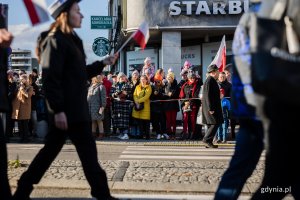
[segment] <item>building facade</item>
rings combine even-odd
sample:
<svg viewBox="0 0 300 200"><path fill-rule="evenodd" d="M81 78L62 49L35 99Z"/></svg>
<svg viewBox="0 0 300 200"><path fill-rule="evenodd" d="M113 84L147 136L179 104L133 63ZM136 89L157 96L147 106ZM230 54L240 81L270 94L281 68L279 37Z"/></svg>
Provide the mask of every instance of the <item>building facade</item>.
<svg viewBox="0 0 300 200"><path fill-rule="evenodd" d="M10 56L10 61L9 66L10 64L10 69L15 70L24 70L27 72L31 72L32 70L32 52L29 50L13 49Z"/></svg>
<svg viewBox="0 0 300 200"><path fill-rule="evenodd" d="M202 0L198 1L186 0L180 0L176 1L170 0L109 0L109 15L117 17L114 28L109 33L109 38L113 43L116 50L136 31L141 23L145 21L149 23L150 37L146 49L142 51L132 39L123 50L120 55L118 70L123 71L128 74L135 69L140 69L146 57L151 57L156 69L161 68L167 70L171 67L176 75L177 79L180 79L180 72L184 62L187 60L197 68L198 72L202 77L206 73L206 69L213 59L217 52L223 35L226 35L227 57L227 63L231 62L231 47L234 31L242 14L248 10L249 6L249 0Z"/></svg>

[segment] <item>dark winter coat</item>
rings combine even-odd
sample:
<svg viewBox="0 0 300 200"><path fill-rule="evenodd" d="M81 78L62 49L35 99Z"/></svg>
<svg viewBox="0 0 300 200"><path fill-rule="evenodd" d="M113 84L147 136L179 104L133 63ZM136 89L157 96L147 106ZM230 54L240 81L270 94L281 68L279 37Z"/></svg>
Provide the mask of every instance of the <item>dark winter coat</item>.
<svg viewBox="0 0 300 200"><path fill-rule="evenodd" d="M7 61L8 57L7 53L7 49L1 48L0 49L0 112L7 112L11 106L9 105L9 101L7 97L8 92L7 87L8 87L7 74Z"/></svg>
<svg viewBox="0 0 300 200"><path fill-rule="evenodd" d="M220 88L224 89L225 94L224 97L231 97L232 84L226 80L222 82L218 82L219 86L220 86Z"/></svg>
<svg viewBox="0 0 300 200"><path fill-rule="evenodd" d="M43 85L46 97L49 107L49 111L56 113L65 112L68 122L79 122L90 121L89 111L87 101L87 80L101 73L105 65L101 62L97 61L90 65L86 65L85 59L85 55L81 39L75 34L65 34L58 30L54 33L50 33L43 43L41 60L41 64L43 68Z"/></svg>
<svg viewBox="0 0 300 200"><path fill-rule="evenodd" d="M203 86L202 108L203 120L203 124L219 124L223 123L223 119L222 112L220 96L220 90L217 82L213 77L209 76L206 80ZM209 111L214 111L214 114L210 114Z"/></svg>
<svg viewBox="0 0 300 200"><path fill-rule="evenodd" d="M200 107L201 103L199 96L200 91L202 84L202 80L200 79L196 79L194 83L191 84L188 80L181 88L181 90L179 96L182 99L196 98L197 99L186 100L182 101L184 106L184 102L189 101L190 103L191 108L196 108L198 109Z"/></svg>
<svg viewBox="0 0 300 200"><path fill-rule="evenodd" d="M180 91L178 87L177 81L174 80L173 83L171 83L167 82L165 86L164 93L165 99L167 100L174 99L178 99L179 97L179 93ZM170 101L164 102L164 109L165 111L169 111L176 110L178 113L179 109L179 105L178 100L174 100L176 101ZM172 93L171 96L168 96L169 91L170 92Z"/></svg>
<svg viewBox="0 0 300 200"><path fill-rule="evenodd" d="M152 93L150 97L151 103L150 104L150 108L151 112L157 113L161 113L164 112L164 105L163 105L164 103L158 100L163 100L165 99L164 92L164 86L159 87L154 85L150 86L152 87ZM159 93L155 95L154 92L156 91ZM153 101L155 101L156 102L151 102Z"/></svg>

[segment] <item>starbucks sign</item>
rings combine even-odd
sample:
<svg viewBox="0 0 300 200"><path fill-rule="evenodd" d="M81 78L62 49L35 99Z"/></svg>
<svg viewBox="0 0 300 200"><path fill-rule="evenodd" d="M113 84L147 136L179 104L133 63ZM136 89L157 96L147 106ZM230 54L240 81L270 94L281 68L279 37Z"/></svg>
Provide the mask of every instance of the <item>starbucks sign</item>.
<svg viewBox="0 0 300 200"><path fill-rule="evenodd" d="M109 54L111 49L110 41L108 39L101 37L99 37L95 39L93 44L92 47L93 51L96 55L101 57L105 56Z"/></svg>

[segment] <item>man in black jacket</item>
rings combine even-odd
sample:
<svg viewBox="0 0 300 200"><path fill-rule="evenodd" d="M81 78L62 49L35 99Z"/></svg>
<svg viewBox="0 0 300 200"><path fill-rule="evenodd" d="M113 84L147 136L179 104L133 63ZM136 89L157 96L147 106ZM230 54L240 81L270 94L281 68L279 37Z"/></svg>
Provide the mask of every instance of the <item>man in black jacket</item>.
<svg viewBox="0 0 300 200"><path fill-rule="evenodd" d="M0 112L7 112L9 108L9 105L7 97L7 77L6 73L7 69L7 47L9 47L11 43L13 38L11 34L6 30L5 20L1 13L0 16ZM5 141L5 137L2 120L1 115L0 118L0 197L6 200L10 200L11 198L11 193L8 181L7 172L7 151ZM1 4L0 3L1 11L3 5Z"/></svg>
<svg viewBox="0 0 300 200"><path fill-rule="evenodd" d="M207 72L209 75L206 80L203 86L203 96L202 101L203 111L202 109L203 115L203 123L207 125L208 127L207 131L204 136L203 141L205 143L205 147L210 148L215 148L219 147L217 146L212 143L219 126L223 121L222 111L220 99L220 90L218 84L216 80L218 78L219 74L219 70L217 66L215 65L210 65L207 70Z"/></svg>

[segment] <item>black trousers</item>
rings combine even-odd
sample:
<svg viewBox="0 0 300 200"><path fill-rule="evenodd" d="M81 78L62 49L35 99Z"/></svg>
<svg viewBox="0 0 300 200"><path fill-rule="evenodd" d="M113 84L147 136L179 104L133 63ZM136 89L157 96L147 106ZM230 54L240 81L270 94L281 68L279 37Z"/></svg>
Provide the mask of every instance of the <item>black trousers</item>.
<svg viewBox="0 0 300 200"><path fill-rule="evenodd" d="M11 137L12 135L13 137L13 129L15 124L15 120L12 119L12 111L10 111L6 113L6 128L5 133L7 138Z"/></svg>
<svg viewBox="0 0 300 200"><path fill-rule="evenodd" d="M138 119L139 126L140 130L142 136L145 136L146 139L150 139L150 120L148 120Z"/></svg>
<svg viewBox="0 0 300 200"><path fill-rule="evenodd" d="M21 138L21 142L27 142L29 139L29 130L28 123L29 125L29 120L18 120L19 133Z"/></svg>
<svg viewBox="0 0 300 200"><path fill-rule="evenodd" d="M210 125L207 125L208 127L207 131L204 136L203 139L204 142L208 143L212 143L215 136L220 125L221 124L214 124Z"/></svg>
<svg viewBox="0 0 300 200"><path fill-rule="evenodd" d="M3 127L3 124L1 116L0 117L0 199L6 200L10 200L11 198L11 194L10 187L8 182L7 169L7 152L5 140L5 135Z"/></svg>
<svg viewBox="0 0 300 200"><path fill-rule="evenodd" d="M110 195L106 174L104 170L100 166L98 162L96 144L91 132L91 122L71 123L68 124L69 129L66 132L56 128L52 122L50 122L50 129L45 141L45 145L39 152L34 159L30 165L27 171L23 173L18 183L18 187L16 192L14 196L15 200L28 199L30 194L33 189L33 184L38 184L44 174L56 157L61 150L65 142L67 136L71 139L76 148L77 152L82 164L83 170L87 180L91 187L91 195L99 200L104 199L108 199Z"/></svg>
<svg viewBox="0 0 300 200"><path fill-rule="evenodd" d="M292 193L295 199L300 199L300 175L299 164L295 164L299 161L299 143L300 139L299 126L299 122L300 104L291 104L280 101L276 99L272 99L268 98L265 103L265 112L270 121L269 132L267 133L268 145L265 164L265 174L261 185L252 198L256 200L264 199L265 200L276 200L281 199L289 193Z"/></svg>
<svg viewBox="0 0 300 200"><path fill-rule="evenodd" d="M161 112L151 112L152 124L152 125L156 132L156 134L162 134L166 133L166 121L165 114Z"/></svg>
<svg viewBox="0 0 300 200"><path fill-rule="evenodd" d="M104 115L103 126L105 135L107 136L111 134L111 123L112 125L111 120L112 120L111 117L111 111L110 107L106 107L104 111Z"/></svg>

